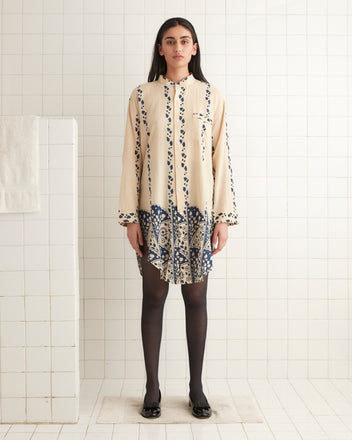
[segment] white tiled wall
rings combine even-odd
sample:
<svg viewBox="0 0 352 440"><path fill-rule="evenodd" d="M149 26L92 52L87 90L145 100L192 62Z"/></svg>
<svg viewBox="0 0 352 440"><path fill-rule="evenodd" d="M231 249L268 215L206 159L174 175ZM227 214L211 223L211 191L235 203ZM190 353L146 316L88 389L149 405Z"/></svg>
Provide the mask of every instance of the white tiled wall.
<svg viewBox="0 0 352 440"><path fill-rule="evenodd" d="M84 378L143 378L144 368L140 335L141 281L135 256L116 217L121 169L121 154L128 96L133 87L147 80L156 33L163 21L171 16L184 16L194 24L199 38L203 70L207 79L222 90L226 97L240 225L229 228L230 237L225 249L215 257L208 290L209 327L204 373L208 378L283 377L351 377L351 323L350 271L351 105L351 29L352 8L348 0L192 0L188 1L124 0L2 0L1 112L72 116L78 121L79 147L79 195L80 295L81 300L80 345L81 373ZM184 378L188 373L183 304L179 287L172 287L167 301L159 377Z"/></svg>
<svg viewBox="0 0 352 440"><path fill-rule="evenodd" d="M40 183L41 203L40 212L0 214L0 284L1 288L0 309L0 423L73 422L78 421L79 377L79 300L77 194L77 124L74 118L40 118Z"/></svg>

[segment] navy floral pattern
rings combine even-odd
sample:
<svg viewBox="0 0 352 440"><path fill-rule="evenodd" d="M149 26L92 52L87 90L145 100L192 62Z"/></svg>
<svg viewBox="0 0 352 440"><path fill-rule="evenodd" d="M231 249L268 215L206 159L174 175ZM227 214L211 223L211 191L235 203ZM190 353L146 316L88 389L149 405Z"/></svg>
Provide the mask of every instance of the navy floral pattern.
<svg viewBox="0 0 352 440"><path fill-rule="evenodd" d="M184 216L178 212L174 206L171 210L171 216L159 206L153 205L150 212L143 210L138 211L143 235L143 240L147 243L148 251L148 260L160 270L161 274L161 278L176 284L181 283L197 282L203 279L203 275L207 273L211 270L212 266L210 242L212 223L211 218L207 217L199 211L198 207L191 207L187 209L187 216ZM142 275L141 257L137 253L138 266ZM170 240L170 230L173 234L174 241Z"/></svg>
<svg viewBox="0 0 352 440"><path fill-rule="evenodd" d="M215 224L221 222L233 225L238 223L224 99L219 90L210 84L196 80L191 74L176 84L161 74L157 81L141 84L132 91L129 101L123 156L123 164L120 189L118 220L124 227L129 223L140 223L144 242L147 246L147 260L160 270L160 278L175 284L199 283L212 269L211 240ZM141 257L136 253L139 270L142 276Z"/></svg>

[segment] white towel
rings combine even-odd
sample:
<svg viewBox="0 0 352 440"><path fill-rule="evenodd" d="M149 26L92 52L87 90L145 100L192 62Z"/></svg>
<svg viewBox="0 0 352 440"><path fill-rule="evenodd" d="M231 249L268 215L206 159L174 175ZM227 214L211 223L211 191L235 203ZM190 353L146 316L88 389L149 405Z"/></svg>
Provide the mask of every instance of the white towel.
<svg viewBox="0 0 352 440"><path fill-rule="evenodd" d="M0 213L27 212L40 211L39 171L39 117L34 115L14 116L0 116Z"/></svg>

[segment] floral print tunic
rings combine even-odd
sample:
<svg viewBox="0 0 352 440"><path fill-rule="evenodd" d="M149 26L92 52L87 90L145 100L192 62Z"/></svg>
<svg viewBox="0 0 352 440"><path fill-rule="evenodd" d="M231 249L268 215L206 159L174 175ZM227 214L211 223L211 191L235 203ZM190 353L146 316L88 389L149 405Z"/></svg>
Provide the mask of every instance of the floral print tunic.
<svg viewBox="0 0 352 440"><path fill-rule="evenodd" d="M214 85L196 79L192 74L176 83L161 75L154 81L141 84L132 90L129 101L122 160L122 171L119 200L118 221L123 227L130 223L140 223L144 242L147 247L147 260L160 270L160 279L176 284L198 283L212 269L211 240L215 224L221 222L233 225L238 223L230 155L224 97ZM140 274L143 275L140 256L136 253Z"/></svg>

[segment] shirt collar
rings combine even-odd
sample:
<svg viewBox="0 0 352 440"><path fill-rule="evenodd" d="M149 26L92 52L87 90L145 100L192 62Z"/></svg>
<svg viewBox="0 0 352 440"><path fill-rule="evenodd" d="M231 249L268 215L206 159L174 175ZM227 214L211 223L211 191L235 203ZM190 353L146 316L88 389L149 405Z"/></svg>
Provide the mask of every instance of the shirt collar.
<svg viewBox="0 0 352 440"><path fill-rule="evenodd" d="M190 73L190 75L178 82L174 82L167 78L166 77L165 75L161 74L159 76L157 81L161 83L162 84L172 86L188 86L192 84L195 80L195 79L192 73Z"/></svg>

